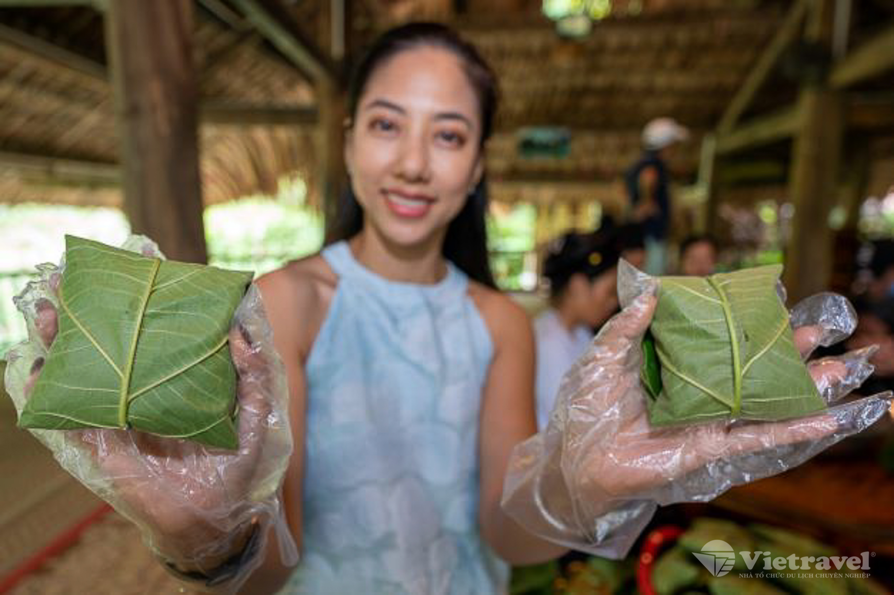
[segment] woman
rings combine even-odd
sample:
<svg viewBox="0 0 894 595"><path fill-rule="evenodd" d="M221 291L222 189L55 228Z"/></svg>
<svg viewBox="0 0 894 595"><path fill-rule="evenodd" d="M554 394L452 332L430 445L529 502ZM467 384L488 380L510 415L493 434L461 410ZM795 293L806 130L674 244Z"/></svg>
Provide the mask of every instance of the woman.
<svg viewBox="0 0 894 595"><path fill-rule="evenodd" d="M572 544L600 541L586 526L559 525L561 518L603 528L601 518L582 516L581 502L597 513L615 517L616 498L654 484L665 485L725 453L817 439L836 430L834 419L734 432L719 427L696 433L666 433L656 437L619 432L610 452L584 457L591 465L567 471L555 461L575 454L553 446L573 447L585 425L568 425L569 441L553 440L564 431L551 421L541 459L523 457L534 433L534 340L524 312L492 287L484 245L483 146L491 130L495 105L494 76L474 50L443 26L417 23L384 34L360 66L350 92L345 154L352 189L341 237L322 252L262 277L258 283L288 379L294 452L289 461L282 501L291 534L303 551L298 569L282 566L275 547L262 548L269 524L240 521L250 500L250 480L267 419L263 393L263 363L240 333L231 333L231 347L240 377L240 453L224 474L214 464L214 454L190 443L146 442L135 432L97 431L96 461L110 476L155 550L178 575L230 593L250 574L241 589L248 593L493 593L505 590L508 563L532 563L559 557ZM567 397L575 411L616 419L626 427L647 427L640 408L584 401L592 393L640 404L635 350L654 309L655 298L647 292L606 326L587 365L596 371L587 388ZM661 460L673 448L689 453L670 468ZM544 472L503 482L536 463ZM55 334L55 320L41 324L46 342ZM511 519L501 506L501 494L514 512ZM137 451L117 447L120 436ZM521 526L553 539L547 542Z"/></svg>
<svg viewBox="0 0 894 595"><path fill-rule="evenodd" d="M535 432L531 396L535 353L529 325L523 310L495 290L486 259L483 188L484 144L491 131L496 95L494 76L475 52L442 26L418 25L395 30L383 38L360 66L349 96L345 157L352 188L338 232L341 240L319 254L286 267L259 280L279 352L286 364L297 409L296 452L285 498L304 493L302 517L292 513L296 538L303 536L304 561L289 584L315 592L354 586L360 591L427 593L450 587L451 592L487 593L497 591L506 579L506 566L490 552L517 564L553 558L565 549L533 537L508 519L499 504L511 447ZM301 469L303 445L307 447L307 468ZM330 469L338 465L341 476L333 479ZM383 555L381 541L392 542ZM357 523L344 525L346 514Z"/></svg>
<svg viewBox="0 0 894 595"><path fill-rule="evenodd" d="M549 282L550 307L538 316L534 324L537 362L536 389L536 409L538 430L545 428L554 405L562 377L575 361L583 355L593 338L593 328L599 328L618 308L616 279L619 253L613 229L604 229L590 234L570 232L553 241L544 262L543 275Z"/></svg>

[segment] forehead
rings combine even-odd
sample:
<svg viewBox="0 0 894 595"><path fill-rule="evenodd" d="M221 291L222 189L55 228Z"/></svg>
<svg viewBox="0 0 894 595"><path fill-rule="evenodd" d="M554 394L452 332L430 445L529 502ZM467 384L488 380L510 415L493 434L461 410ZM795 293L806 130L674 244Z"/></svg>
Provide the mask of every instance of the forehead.
<svg viewBox="0 0 894 595"><path fill-rule="evenodd" d="M689 254L699 254L703 255L709 252L714 253L714 245L707 241L699 241L692 244L687 248L686 253Z"/></svg>
<svg viewBox="0 0 894 595"><path fill-rule="evenodd" d="M437 47L423 46L401 51L377 67L368 81L361 97L360 104L373 99L386 99L405 108L436 112L447 111L459 112L476 121L480 118L477 96L469 78L464 70L462 60L449 50Z"/></svg>

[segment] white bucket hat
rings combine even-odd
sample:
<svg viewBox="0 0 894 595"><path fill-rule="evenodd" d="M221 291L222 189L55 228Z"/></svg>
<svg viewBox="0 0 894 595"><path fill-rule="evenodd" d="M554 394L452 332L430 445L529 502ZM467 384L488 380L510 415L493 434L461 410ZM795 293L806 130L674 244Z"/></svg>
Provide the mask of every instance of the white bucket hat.
<svg viewBox="0 0 894 595"><path fill-rule="evenodd" d="M662 117L651 120L644 128L642 134L642 141L643 145L646 149L659 150L668 146L676 142L684 141L689 138L689 130L672 118L666 117Z"/></svg>

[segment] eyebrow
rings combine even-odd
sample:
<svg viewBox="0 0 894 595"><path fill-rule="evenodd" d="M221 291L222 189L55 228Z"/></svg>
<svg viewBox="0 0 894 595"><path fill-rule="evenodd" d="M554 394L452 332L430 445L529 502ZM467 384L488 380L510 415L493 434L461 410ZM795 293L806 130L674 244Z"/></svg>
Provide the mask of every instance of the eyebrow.
<svg viewBox="0 0 894 595"><path fill-rule="evenodd" d="M363 106L364 111L377 107L383 108L397 112L403 115L407 115L407 111L402 107L394 103L384 99L376 99ZM465 123L470 129L474 128L471 120L464 115L458 112L440 112L435 115L435 120L456 120Z"/></svg>

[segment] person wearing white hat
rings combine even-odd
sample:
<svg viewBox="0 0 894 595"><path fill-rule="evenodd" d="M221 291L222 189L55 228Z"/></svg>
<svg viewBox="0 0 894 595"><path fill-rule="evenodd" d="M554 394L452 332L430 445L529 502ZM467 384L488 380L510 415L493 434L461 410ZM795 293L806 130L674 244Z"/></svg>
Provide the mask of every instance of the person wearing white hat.
<svg viewBox="0 0 894 595"><path fill-rule="evenodd" d="M642 136L643 154L625 174L625 181L631 204L631 219L642 224L645 236L646 252L646 271L653 275L662 275L665 271L666 257L666 240L670 226L671 202L669 185L670 181L667 163L672 146L689 138L689 130L668 116L651 120L643 129Z"/></svg>

